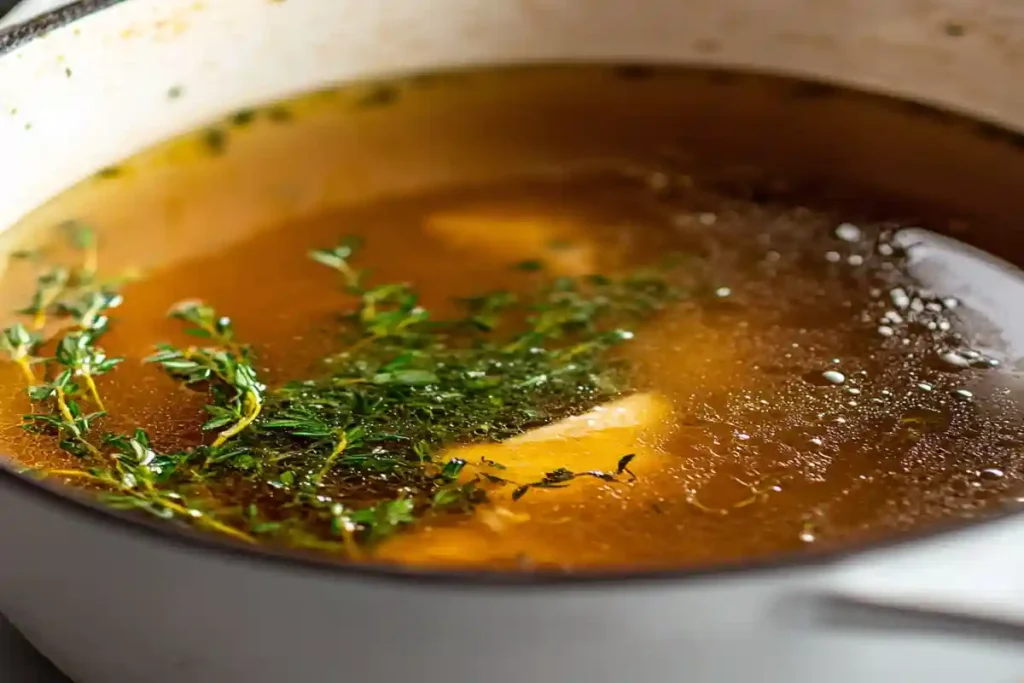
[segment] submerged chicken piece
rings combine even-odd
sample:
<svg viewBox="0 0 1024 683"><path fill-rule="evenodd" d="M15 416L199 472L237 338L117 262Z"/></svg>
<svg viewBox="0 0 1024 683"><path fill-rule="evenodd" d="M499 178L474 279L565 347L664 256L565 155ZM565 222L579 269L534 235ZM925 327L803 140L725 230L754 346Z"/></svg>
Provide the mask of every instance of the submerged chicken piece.
<svg viewBox="0 0 1024 683"><path fill-rule="evenodd" d="M536 259L541 260L550 271L565 276L579 276L598 272L597 250L591 239L586 238L587 227L566 218L549 216L509 215L473 211L455 212L436 213L425 220L425 229L427 233L454 247L467 250L476 256L487 255L507 263Z"/></svg>
<svg viewBox="0 0 1024 683"><path fill-rule="evenodd" d="M481 471L520 485L543 480L548 473L561 469L576 473L589 471L614 472L619 461L628 454L634 454L629 467L637 475L658 469L658 452L653 446L662 430L666 430L671 409L667 400L655 393L640 393L598 406L587 412L530 431L497 444L481 444L461 447L449 453L449 458L460 458L468 463L463 475L470 479ZM493 501L511 497L514 486L503 486L489 493ZM581 479L564 489L549 489L560 491L580 489ZM496 462L500 467L487 464Z"/></svg>
<svg viewBox="0 0 1024 683"><path fill-rule="evenodd" d="M509 534L527 523L541 510L547 514L562 504L575 505L582 501L595 486L630 486L633 477L642 478L662 469L664 454L657 445L670 428L671 407L667 399L655 393L640 393L599 406L589 411L531 431L498 444L483 444L460 447L448 452L448 459L459 458L467 462L462 479L469 481L484 473L506 480L507 484L485 484L490 502L478 508L473 518L452 524L444 520L436 526L424 525L410 533L393 538L378 551L381 559L407 562L456 563L486 558L498 561L514 557L525 549L534 557L558 557L557 548L545 549L543 539L534 534ZM577 477L557 488L538 488L529 492L529 499L516 500L514 494L521 486L542 481L550 473L560 470L614 474L620 461L629 454L628 470L611 482L590 476Z"/></svg>

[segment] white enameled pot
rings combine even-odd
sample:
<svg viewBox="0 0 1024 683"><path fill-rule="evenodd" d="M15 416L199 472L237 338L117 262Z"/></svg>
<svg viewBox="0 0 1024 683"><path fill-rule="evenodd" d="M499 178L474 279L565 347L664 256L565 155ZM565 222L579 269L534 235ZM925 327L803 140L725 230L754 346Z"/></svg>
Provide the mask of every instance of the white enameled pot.
<svg viewBox="0 0 1024 683"><path fill-rule="evenodd" d="M419 681L427 683L623 682L934 683L961 681L1007 683L1024 680L1024 516L1019 515L809 563L791 558L758 565L662 575L571 579L428 574L337 566L238 548L124 518L60 495L2 469L0 473L0 608L62 669L79 683L299 683L307 681ZM85 0L0 32L0 229L78 180L142 148L237 108L347 80L440 67L550 60L658 61L733 66L811 76L936 104L1024 131L1024 3L1011 0L483 0ZM182 84L189 94L168 107L167 89Z"/></svg>

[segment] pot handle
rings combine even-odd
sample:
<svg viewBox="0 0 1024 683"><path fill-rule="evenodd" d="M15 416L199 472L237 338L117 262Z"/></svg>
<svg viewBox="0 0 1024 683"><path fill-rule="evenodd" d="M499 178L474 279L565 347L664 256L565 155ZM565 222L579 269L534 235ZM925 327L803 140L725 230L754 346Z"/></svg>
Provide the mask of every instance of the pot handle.
<svg viewBox="0 0 1024 683"><path fill-rule="evenodd" d="M828 572L824 588L828 597L859 605L960 619L980 620L1024 630L1024 518L1017 514L1003 519L932 536L926 539L854 556L838 563Z"/></svg>

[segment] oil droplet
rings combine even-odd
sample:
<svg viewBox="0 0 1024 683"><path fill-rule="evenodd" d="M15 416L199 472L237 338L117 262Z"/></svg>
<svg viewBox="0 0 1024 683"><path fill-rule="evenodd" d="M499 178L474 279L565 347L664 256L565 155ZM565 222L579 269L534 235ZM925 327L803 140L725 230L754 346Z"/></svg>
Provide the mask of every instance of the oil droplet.
<svg viewBox="0 0 1024 683"><path fill-rule="evenodd" d="M829 370L822 373L822 378L827 382L836 385L842 385L846 379L844 374L835 370Z"/></svg>
<svg viewBox="0 0 1024 683"><path fill-rule="evenodd" d="M883 323L888 323L896 325L902 324L904 321L901 315L895 311L890 310L885 313L881 321Z"/></svg>
<svg viewBox="0 0 1024 683"><path fill-rule="evenodd" d="M730 288L726 287L719 287L715 292L716 296L720 298L725 298L730 296L732 292Z"/></svg>
<svg viewBox="0 0 1024 683"><path fill-rule="evenodd" d="M952 392L954 396L962 399L969 400L973 398L973 394L971 391L964 389L957 389Z"/></svg>
<svg viewBox="0 0 1024 683"><path fill-rule="evenodd" d="M856 254L847 257L847 263L852 266L858 266L863 265L864 261L863 256Z"/></svg>
<svg viewBox="0 0 1024 683"><path fill-rule="evenodd" d="M846 379L844 374L835 370L828 370L823 372L815 371L803 375L803 379L809 383L818 386L827 386L840 385L844 383Z"/></svg>
<svg viewBox="0 0 1024 683"><path fill-rule="evenodd" d="M862 231L856 225L849 223L841 223L835 230L836 236L840 239L847 242L856 242L860 240L862 236Z"/></svg>
<svg viewBox="0 0 1024 683"><path fill-rule="evenodd" d="M923 382L917 384L917 388L923 391L927 392L931 392L933 389L933 385Z"/></svg>
<svg viewBox="0 0 1024 683"><path fill-rule="evenodd" d="M893 328L887 325L882 325L877 328L878 334L883 337L888 338L893 336L895 332Z"/></svg>
<svg viewBox="0 0 1024 683"><path fill-rule="evenodd" d="M992 467L984 469L979 472L979 477L984 480L991 481L996 481L1002 479L1006 474L999 468Z"/></svg>
<svg viewBox="0 0 1024 683"><path fill-rule="evenodd" d="M803 530L799 536L800 540L805 543L812 543L816 541L816 537L812 530Z"/></svg>
<svg viewBox="0 0 1024 683"><path fill-rule="evenodd" d="M899 286L890 291L890 297L894 306L898 309L903 310L907 309L911 303L911 299L905 290Z"/></svg>
<svg viewBox="0 0 1024 683"><path fill-rule="evenodd" d="M706 226L710 226L715 224L717 220L717 216L713 213L702 213L698 218L698 220L701 224Z"/></svg>
<svg viewBox="0 0 1024 683"><path fill-rule="evenodd" d="M971 360L959 351L949 350L939 354L939 360L948 367L946 369L962 370L971 367Z"/></svg>
<svg viewBox="0 0 1024 683"><path fill-rule="evenodd" d="M834 251L828 251L825 255L825 259L829 262L833 263L837 263L841 260L841 256L838 252Z"/></svg>

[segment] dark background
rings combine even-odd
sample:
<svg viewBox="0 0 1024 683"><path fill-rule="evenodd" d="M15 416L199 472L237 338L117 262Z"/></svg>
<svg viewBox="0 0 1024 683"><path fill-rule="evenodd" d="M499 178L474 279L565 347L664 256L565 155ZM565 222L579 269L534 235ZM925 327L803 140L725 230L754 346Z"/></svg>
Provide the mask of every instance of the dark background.
<svg viewBox="0 0 1024 683"><path fill-rule="evenodd" d="M20 0L0 0L0 18L4 15L20 2Z"/></svg>

